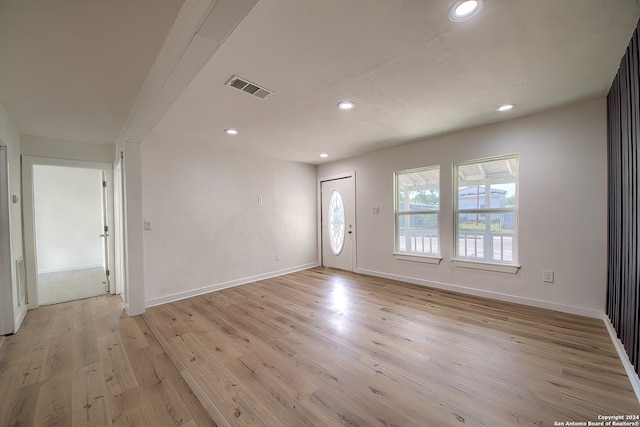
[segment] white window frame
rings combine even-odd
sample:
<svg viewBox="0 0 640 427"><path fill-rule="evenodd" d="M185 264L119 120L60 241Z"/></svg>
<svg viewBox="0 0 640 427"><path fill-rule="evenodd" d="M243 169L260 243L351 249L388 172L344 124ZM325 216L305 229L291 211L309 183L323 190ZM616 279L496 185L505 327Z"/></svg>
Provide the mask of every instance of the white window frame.
<svg viewBox="0 0 640 427"><path fill-rule="evenodd" d="M394 255L397 260L424 262L435 264L439 264L441 260L441 225L440 204L437 210L411 211L401 211L398 199L399 193L398 188L400 175L404 175L421 172L437 170L439 177L437 187L433 187L438 191L439 198L441 193L440 182L440 176L441 170L440 165L434 165L425 167L399 171L394 172ZM399 232L400 216L419 215L420 214L436 215L437 221L437 226L436 230L437 236L437 247L435 253L425 253L406 251L400 251L399 246Z"/></svg>
<svg viewBox="0 0 640 427"><path fill-rule="evenodd" d="M453 194L454 207L453 211L454 237L454 257L452 260L457 267L474 269L487 270L508 273L517 273L520 267L518 263L518 257L519 225L518 216L520 191L519 180L519 156L515 154L501 156L477 159L455 163L453 165ZM516 167L515 176L516 196L514 208L491 208L490 203L488 208L486 207L479 209L459 209L459 192L460 184L459 180L460 176L458 171L459 167L474 164L479 164L502 160L511 160L514 159ZM472 257L467 257L459 253L459 220L460 214L481 214L485 215L509 213L513 213L514 217L514 225L512 241L512 260L500 260ZM483 183L486 189L487 182L486 179Z"/></svg>

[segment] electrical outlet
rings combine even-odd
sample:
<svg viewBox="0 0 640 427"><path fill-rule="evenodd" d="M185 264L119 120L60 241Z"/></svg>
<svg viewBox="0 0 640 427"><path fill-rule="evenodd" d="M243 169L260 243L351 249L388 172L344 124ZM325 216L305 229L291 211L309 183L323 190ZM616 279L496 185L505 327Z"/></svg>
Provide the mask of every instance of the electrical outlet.
<svg viewBox="0 0 640 427"><path fill-rule="evenodd" d="M380 208L376 206L377 207L373 207L372 212L374 214L379 214L379 210Z"/></svg>
<svg viewBox="0 0 640 427"><path fill-rule="evenodd" d="M276 261L280 261L280 252L276 252Z"/></svg>
<svg viewBox="0 0 640 427"><path fill-rule="evenodd" d="M152 230L151 221L144 221L143 224L143 229L146 230Z"/></svg>
<svg viewBox="0 0 640 427"><path fill-rule="evenodd" d="M262 204L263 202L263 198L260 196L257 197L257 202L258 204Z"/></svg>
<svg viewBox="0 0 640 427"><path fill-rule="evenodd" d="M554 272L549 270L543 270L543 281L546 283L554 283Z"/></svg>

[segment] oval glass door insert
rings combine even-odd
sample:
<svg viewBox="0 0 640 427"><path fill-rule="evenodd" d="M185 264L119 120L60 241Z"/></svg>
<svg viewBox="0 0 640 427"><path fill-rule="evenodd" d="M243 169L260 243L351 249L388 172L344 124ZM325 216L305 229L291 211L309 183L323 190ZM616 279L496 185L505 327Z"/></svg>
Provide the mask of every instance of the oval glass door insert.
<svg viewBox="0 0 640 427"><path fill-rule="evenodd" d="M334 190L330 195L328 211L329 243L330 242L331 249L334 255L339 255L343 249L345 234L345 215L343 199L338 191Z"/></svg>

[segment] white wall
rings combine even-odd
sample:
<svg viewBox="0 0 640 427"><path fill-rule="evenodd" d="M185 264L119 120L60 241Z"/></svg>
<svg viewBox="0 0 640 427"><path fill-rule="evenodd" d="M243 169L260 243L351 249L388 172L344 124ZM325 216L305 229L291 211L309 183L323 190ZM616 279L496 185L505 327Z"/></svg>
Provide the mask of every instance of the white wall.
<svg viewBox="0 0 640 427"><path fill-rule="evenodd" d="M125 306L129 315L134 316L145 312L145 269L143 221L142 184L142 149L140 144L130 142L122 143L124 158L124 256L124 265L126 278L124 291Z"/></svg>
<svg viewBox="0 0 640 427"><path fill-rule="evenodd" d="M376 152L350 159L318 166L318 177L326 176L345 171L356 170L357 226L357 269L361 272L480 295L596 316L605 309L606 286L607 214L607 161L606 106L604 98L538 114L459 132ZM520 173L519 263L522 267L516 275L512 274L462 269L453 265L452 163L461 161L514 153L518 153ZM441 165L441 227L443 260L439 266L394 259L393 172L430 165ZM542 269L555 271L555 284L547 284L542 281ZM371 209L380 206L380 215L373 215Z"/></svg>
<svg viewBox="0 0 640 427"><path fill-rule="evenodd" d="M2 104L0 104L0 139L7 147L9 183L9 194L20 196L21 192L20 167L20 136L17 128L6 110ZM22 212L20 203L10 204L10 236L12 275L11 285L12 287L12 300L14 320L13 330L16 331L26 313L26 306L19 307L19 291L17 288L17 274L15 270L15 261L22 257L23 250L22 231Z"/></svg>
<svg viewBox="0 0 640 427"><path fill-rule="evenodd" d="M316 166L271 159L180 141L168 141L151 134L142 145L142 189L145 220L151 222L152 230L144 231L145 291L147 306L257 279L276 275L316 265ZM280 261L276 261L276 252L280 253Z"/></svg>
<svg viewBox="0 0 640 427"><path fill-rule="evenodd" d="M86 169L69 167L34 165L33 173L36 243L38 274L60 271L104 266L104 250L103 241L99 236L102 231L102 171L94 169Z"/></svg>
<svg viewBox="0 0 640 427"><path fill-rule="evenodd" d="M92 144L62 140L53 139L28 135L22 135L21 140L21 154L25 155L73 160L87 161L105 163L112 163L116 160L115 144Z"/></svg>

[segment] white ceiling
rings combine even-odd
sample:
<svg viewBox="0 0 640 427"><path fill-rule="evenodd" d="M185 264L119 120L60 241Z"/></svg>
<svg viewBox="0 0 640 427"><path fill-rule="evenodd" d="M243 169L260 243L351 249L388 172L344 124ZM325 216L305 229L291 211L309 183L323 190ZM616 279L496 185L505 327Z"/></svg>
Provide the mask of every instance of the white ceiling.
<svg viewBox="0 0 640 427"><path fill-rule="evenodd" d="M166 0L72 1L0 0L0 98L23 134L89 142L112 142L123 135L123 126L144 122L129 138L151 144L154 137L169 138L178 144L203 143L279 158L317 164L447 132L524 115L576 101L605 96L640 15L638 0L486 0L480 14L467 22L455 23L447 18L453 0L259 0L255 6L248 0L231 27L214 36L217 28L230 19L207 19L204 26L185 30L193 47L197 42L217 39L202 54L195 71L171 74L180 84L155 84L160 95L171 85L173 96L144 96L147 104L134 106L149 72L158 53L182 2ZM268 98L260 99L224 85L235 74L274 91ZM338 111L335 104L344 99L356 101L356 109L346 112ZM518 104L510 113L497 113L496 107L506 102ZM222 131L232 126L240 132L231 138ZM177 56L178 65L190 56ZM330 153L326 160L319 157L321 152ZM179 70L175 63L165 69ZM203 10L203 21L211 9Z"/></svg>
<svg viewBox="0 0 640 427"><path fill-rule="evenodd" d="M0 101L6 108L22 134L90 143L114 143L120 131L183 3L183 0L57 0L49 1L27 0L0 0Z"/></svg>

